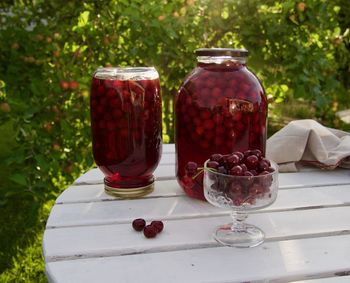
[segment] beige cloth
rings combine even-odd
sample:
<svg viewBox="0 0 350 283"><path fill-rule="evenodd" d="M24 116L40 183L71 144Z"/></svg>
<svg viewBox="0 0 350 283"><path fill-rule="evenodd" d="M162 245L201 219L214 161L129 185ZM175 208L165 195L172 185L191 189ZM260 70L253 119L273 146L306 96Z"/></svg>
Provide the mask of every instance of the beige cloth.
<svg viewBox="0 0 350 283"><path fill-rule="evenodd" d="M339 166L350 169L350 134L346 132L330 128L325 127L319 123L313 120L308 119L306 120L297 120L291 122L267 140L267 146L266 155L268 159L271 159L278 163L280 172L294 172L298 171L298 167L305 164L317 166L324 169L333 169Z"/></svg>

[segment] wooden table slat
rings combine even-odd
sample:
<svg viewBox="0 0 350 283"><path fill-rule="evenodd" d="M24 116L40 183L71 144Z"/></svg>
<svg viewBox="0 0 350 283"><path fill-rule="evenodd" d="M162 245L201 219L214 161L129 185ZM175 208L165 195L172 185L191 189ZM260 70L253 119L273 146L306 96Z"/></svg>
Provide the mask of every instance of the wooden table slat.
<svg viewBox="0 0 350 283"><path fill-rule="evenodd" d="M145 283L164 282L170 283L175 282L243 282L260 281L285 282L331 276L341 272L350 272L350 253L346 252L350 249L349 235L292 240L266 243L258 247L250 249L235 249L227 247L222 247L198 249L131 255L52 262L45 264L51 282L63 282L68 283L91 282L141 282Z"/></svg>
<svg viewBox="0 0 350 283"><path fill-rule="evenodd" d="M63 204L54 206L47 221L47 228L58 227L88 225L97 225L129 222L133 219L143 216L150 219L155 218L167 219L192 218L206 216L210 215L215 216L227 214L229 210L215 207L206 202L192 199L186 196L176 196L178 197L154 198L150 199L144 198L131 201L124 201L126 200L100 202ZM277 199L274 204L262 210L267 212L272 211L299 209L326 206L336 206L350 204L350 186L346 185L345 186L329 187L305 188L285 190L280 190Z"/></svg>
<svg viewBox="0 0 350 283"><path fill-rule="evenodd" d="M45 258L49 261L87 257L98 257L150 252L157 252L215 246L220 246L213 238L212 234L216 226L231 222L230 216L173 220L165 221L165 230L154 240L150 240L144 237L142 233L132 230L131 223L115 225L89 226L54 229L46 230L44 236L44 250ZM247 222L259 227L266 233L266 241L271 241L341 234L350 234L350 210L348 206L300 211L289 211L250 215Z"/></svg>

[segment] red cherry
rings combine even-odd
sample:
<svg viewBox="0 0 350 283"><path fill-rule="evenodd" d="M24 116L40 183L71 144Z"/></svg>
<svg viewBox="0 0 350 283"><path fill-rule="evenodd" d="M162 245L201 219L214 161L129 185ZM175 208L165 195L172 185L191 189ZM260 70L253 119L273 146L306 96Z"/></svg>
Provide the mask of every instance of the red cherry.
<svg viewBox="0 0 350 283"><path fill-rule="evenodd" d="M7 113L11 111L11 107L10 106L7 102L2 102L4 103L0 103L0 110L3 112Z"/></svg>
<svg viewBox="0 0 350 283"><path fill-rule="evenodd" d="M152 225L146 225L143 230L143 232L146 238L152 238L156 237L156 236L158 232L156 227Z"/></svg>
<svg viewBox="0 0 350 283"><path fill-rule="evenodd" d="M270 173L271 173L275 171L276 170L272 167L270 167L266 170Z"/></svg>
<svg viewBox="0 0 350 283"><path fill-rule="evenodd" d="M210 156L210 160L213 161L215 161L220 163L223 159L223 158L222 154L213 154Z"/></svg>
<svg viewBox="0 0 350 283"><path fill-rule="evenodd" d="M78 82L73 80L74 81L70 81L69 84L69 88L73 90L77 89L79 87L79 83Z"/></svg>
<svg viewBox="0 0 350 283"><path fill-rule="evenodd" d="M215 126L215 124L212 120L208 119L206 120L205 120L203 124L204 128L210 130L214 128Z"/></svg>
<svg viewBox="0 0 350 283"><path fill-rule="evenodd" d="M254 149L256 150L252 150L251 153L256 156L260 159L262 158L262 152L258 149Z"/></svg>
<svg viewBox="0 0 350 283"><path fill-rule="evenodd" d="M60 86L62 90L67 90L69 87L69 83L67 81L61 80L60 82Z"/></svg>
<svg viewBox="0 0 350 283"><path fill-rule="evenodd" d="M238 151L232 153L236 155L239 157L240 161L243 160L244 156L244 154L242 152Z"/></svg>
<svg viewBox="0 0 350 283"><path fill-rule="evenodd" d="M243 174L243 170L241 166L237 165L233 167L229 170L229 174L235 176L241 176Z"/></svg>
<svg viewBox="0 0 350 283"><path fill-rule="evenodd" d="M242 167L243 171L244 172L248 171L248 170L247 166L243 163L241 163L240 166Z"/></svg>
<svg viewBox="0 0 350 283"><path fill-rule="evenodd" d="M210 168L217 169L220 165L218 162L214 161L211 161L207 162L207 167Z"/></svg>
<svg viewBox="0 0 350 283"><path fill-rule="evenodd" d="M150 225L154 227L157 231L157 233L163 232L162 231L164 227L164 225L162 221L158 221L158 220L156 221L152 221Z"/></svg>
<svg viewBox="0 0 350 283"><path fill-rule="evenodd" d="M185 172L186 170L187 175L192 176L196 174L198 167L197 163L193 162L192 163L191 161L187 163L185 167Z"/></svg>
<svg viewBox="0 0 350 283"><path fill-rule="evenodd" d="M227 174L227 171L225 167L223 166L221 166L217 168L217 172L221 174Z"/></svg>
<svg viewBox="0 0 350 283"><path fill-rule="evenodd" d="M254 155L248 155L250 156L246 157L245 163L249 170L257 168L257 164L258 166L259 161L258 157Z"/></svg>
<svg viewBox="0 0 350 283"><path fill-rule="evenodd" d="M201 119L205 120L210 118L211 116L211 112L208 110L202 110L200 113L200 115Z"/></svg>
<svg viewBox="0 0 350 283"><path fill-rule="evenodd" d="M267 171L270 166L268 161L265 159L261 159L263 160L260 160L258 164L258 168L259 172L266 171Z"/></svg>
<svg viewBox="0 0 350 283"><path fill-rule="evenodd" d="M229 156L228 156L225 161L226 161L226 164L227 168L231 168L236 165L238 165L240 160L238 156L234 154L233 154Z"/></svg>
<svg viewBox="0 0 350 283"><path fill-rule="evenodd" d="M143 219L141 218L140 218L133 220L132 225L132 226L134 229L134 230L138 231L142 231L144 228L146 224L146 221Z"/></svg>

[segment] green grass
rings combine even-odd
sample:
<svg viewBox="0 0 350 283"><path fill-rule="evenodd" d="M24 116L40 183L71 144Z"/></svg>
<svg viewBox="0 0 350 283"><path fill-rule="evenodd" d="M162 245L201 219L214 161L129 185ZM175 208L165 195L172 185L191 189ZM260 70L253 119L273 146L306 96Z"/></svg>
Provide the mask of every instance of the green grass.
<svg viewBox="0 0 350 283"><path fill-rule="evenodd" d="M53 203L49 202L44 205L36 202L30 197L24 198L13 198L0 206L0 222L2 226L0 230L0 282L47 282L44 270L44 261L42 253L42 238L45 226L45 222L48 216L51 207Z"/></svg>

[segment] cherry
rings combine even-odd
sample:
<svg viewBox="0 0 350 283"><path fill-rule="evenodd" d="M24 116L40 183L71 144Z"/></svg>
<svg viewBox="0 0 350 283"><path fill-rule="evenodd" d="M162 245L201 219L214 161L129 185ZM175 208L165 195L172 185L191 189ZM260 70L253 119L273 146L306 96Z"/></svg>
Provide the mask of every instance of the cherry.
<svg viewBox="0 0 350 283"><path fill-rule="evenodd" d="M259 161L258 165L258 169L260 172L265 171L267 171L270 166L269 162L265 159L263 159Z"/></svg>
<svg viewBox="0 0 350 283"><path fill-rule="evenodd" d="M243 172L243 170L241 166L237 165L235 166L234 166L229 170L229 174L235 176L242 176Z"/></svg>
<svg viewBox="0 0 350 283"><path fill-rule="evenodd" d="M219 162L220 163L223 159L223 155L219 154L214 154L210 156L210 160L213 161Z"/></svg>
<svg viewBox="0 0 350 283"><path fill-rule="evenodd" d="M271 173L275 171L276 170L272 167L270 167L266 170L270 173Z"/></svg>
<svg viewBox="0 0 350 283"><path fill-rule="evenodd" d="M144 219L140 218L133 220L132 225L133 228L137 231L142 231L144 228L146 224L146 221Z"/></svg>
<svg viewBox="0 0 350 283"><path fill-rule="evenodd" d="M250 156L246 157L245 164L247 167L247 168L251 170L251 169L255 169L257 166L259 162L259 160L257 156L255 155L248 155Z"/></svg>
<svg viewBox="0 0 350 283"><path fill-rule="evenodd" d="M260 160L262 157L262 153L259 149L255 149L251 151L252 155L254 155L258 157Z"/></svg>
<svg viewBox="0 0 350 283"><path fill-rule="evenodd" d="M220 165L218 162L214 161L208 161L207 163L207 167L210 168L217 169Z"/></svg>
<svg viewBox="0 0 350 283"><path fill-rule="evenodd" d="M196 174L197 172L198 167L197 163L193 162L189 161L191 162L188 162L185 168L185 170L187 174L187 175L192 176Z"/></svg>
<svg viewBox="0 0 350 283"><path fill-rule="evenodd" d="M241 163L240 166L242 167L243 171L244 172L248 171L248 170L247 166L243 163Z"/></svg>
<svg viewBox="0 0 350 283"><path fill-rule="evenodd" d="M67 90L69 87L69 82L62 80L60 82L60 86L62 90Z"/></svg>
<svg viewBox="0 0 350 283"><path fill-rule="evenodd" d="M226 161L226 164L227 168L231 168L236 165L238 165L240 160L238 156L234 154L229 156L228 156L225 161Z"/></svg>
<svg viewBox="0 0 350 283"><path fill-rule="evenodd" d="M70 81L69 84L69 88L73 90L77 89L79 87L79 83L78 82L73 80L74 81Z"/></svg>
<svg viewBox="0 0 350 283"><path fill-rule="evenodd" d="M245 176L250 176L251 177L255 175L253 173L249 171L246 171L242 174Z"/></svg>
<svg viewBox="0 0 350 283"><path fill-rule="evenodd" d="M225 167L223 166L221 166L217 168L217 172L221 174L227 174L227 171Z"/></svg>
<svg viewBox="0 0 350 283"><path fill-rule="evenodd" d="M154 227L155 227L155 228L157 231L157 233L163 232L162 231L164 227L164 225L162 221L155 220L157 221L152 221L150 225Z"/></svg>
<svg viewBox="0 0 350 283"><path fill-rule="evenodd" d="M151 225L146 225L144 228L143 232L145 237L148 238L152 238L156 237L156 236L158 232L157 228L155 226Z"/></svg>
<svg viewBox="0 0 350 283"><path fill-rule="evenodd" d="M237 152L233 152L233 154L238 156L239 157L239 161L242 161L244 157L244 154L242 152L236 151Z"/></svg>

